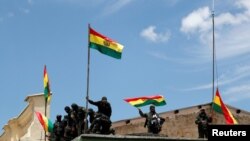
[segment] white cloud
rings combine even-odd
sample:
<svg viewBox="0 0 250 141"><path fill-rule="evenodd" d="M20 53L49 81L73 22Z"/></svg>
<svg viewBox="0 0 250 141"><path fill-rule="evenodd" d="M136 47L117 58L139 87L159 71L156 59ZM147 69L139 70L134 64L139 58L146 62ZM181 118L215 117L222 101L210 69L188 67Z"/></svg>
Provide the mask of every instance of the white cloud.
<svg viewBox="0 0 250 141"><path fill-rule="evenodd" d="M248 0L238 0L237 2L236 0L236 5L240 7L241 8L245 8L249 10L250 8L250 1Z"/></svg>
<svg viewBox="0 0 250 141"><path fill-rule="evenodd" d="M218 78L218 82L219 84L217 85L222 86L223 86L231 84L234 82L237 82L242 81L247 78L250 77L250 65L248 64L246 65L241 65L236 67L232 70L228 70L228 71L221 74ZM206 84L198 86L191 88L185 89L186 91L199 90L209 89L212 88L212 83L208 83L210 84Z"/></svg>
<svg viewBox="0 0 250 141"><path fill-rule="evenodd" d="M150 26L148 27L142 31L140 35L144 38L150 41L155 42L167 42L169 39L171 35L170 32L156 33L155 31L156 27L154 26Z"/></svg>
<svg viewBox="0 0 250 141"><path fill-rule="evenodd" d="M181 31L185 33L205 32L208 32L212 27L211 23L212 19L211 18L211 14L208 7L204 7L196 10L195 10L182 19ZM245 0L241 0L236 3L236 6L237 4L239 8L244 8L244 11L241 13L237 13L233 14L228 12L226 13L222 13L217 16L216 14L215 16L215 27L217 28L226 25L235 25L242 24L245 22L249 22L250 20L250 12L249 14L250 6L250 2Z"/></svg>
<svg viewBox="0 0 250 141"><path fill-rule="evenodd" d="M215 26L220 26L218 27L225 25L237 25L241 24L245 22L249 22L250 15L249 15L245 12L243 13L241 13L233 15L234 14L228 13L223 13L216 17L215 18Z"/></svg>
<svg viewBox="0 0 250 141"><path fill-rule="evenodd" d="M112 4L109 3L108 5L104 10L104 15L109 15L118 11L129 4L130 2L131 4L132 0L117 0L115 1L116 2L112 1L111 0Z"/></svg>
<svg viewBox="0 0 250 141"><path fill-rule="evenodd" d="M225 31L218 36L217 35L216 42L216 47L217 59L225 59L244 55L250 53L250 41L248 38L248 36L250 32L250 28L248 24L242 24L241 26L237 27L231 27L231 29L226 31Z"/></svg>
<svg viewBox="0 0 250 141"><path fill-rule="evenodd" d="M191 13L186 17L182 19L182 25L180 30L185 33L193 33L197 31L200 32L206 30L208 30L211 25L211 22L208 23L209 19L210 19L210 15L209 8L207 7L202 7L204 8L199 8L199 9L194 11Z"/></svg>
<svg viewBox="0 0 250 141"><path fill-rule="evenodd" d="M119 11L120 10L131 3L133 0L101 0L91 0L93 1L87 0L55 0L56 2L61 3L65 3L73 5L77 5L78 6L91 8L92 7L96 7L101 10L102 15L105 16L112 14Z"/></svg>
<svg viewBox="0 0 250 141"><path fill-rule="evenodd" d="M238 95L240 93L245 92L250 93L250 88L248 83L247 85L245 84L243 85L232 87L230 88L225 91L224 92L225 97L226 96L231 95Z"/></svg>
<svg viewBox="0 0 250 141"><path fill-rule="evenodd" d="M190 63L190 64L194 62L189 62L189 60L187 60L184 58L169 56L166 52L162 52L153 50L152 51L148 51L147 54L157 59L173 63L178 64L185 64ZM193 70L193 69L189 71L193 72L195 71L200 72L202 69L203 71L207 69L205 68L201 68L199 69ZM175 70L178 71L185 71L182 69L180 70ZM185 70L186 73L189 70Z"/></svg>
<svg viewBox="0 0 250 141"><path fill-rule="evenodd" d="M250 30L250 1L244 0L240 0L235 3L236 11L239 12L229 13L229 12L217 14L215 16L215 44L217 56L217 59L226 59L241 56L250 53L250 41L248 37ZM190 53L196 54L193 56L198 56L203 58L205 60L209 60L211 55L212 39L212 20L209 11L209 7L203 7L195 10L183 18L181 27L180 29L183 33L195 35L199 35L199 39L205 48L198 48Z"/></svg>
<svg viewBox="0 0 250 141"><path fill-rule="evenodd" d="M218 78L219 80L219 85L223 85L230 84L230 83L238 81L246 78L250 76L250 65L246 65L242 66L238 66L233 69L235 70L230 70L224 73Z"/></svg>
<svg viewBox="0 0 250 141"><path fill-rule="evenodd" d="M167 58L169 57L165 54L160 52L148 52L148 54L156 58L163 60L170 60L170 58Z"/></svg>
<svg viewBox="0 0 250 141"><path fill-rule="evenodd" d="M250 97L250 88L249 86L250 84L245 84L243 85L235 86L230 88L223 92L223 94L225 97L225 102L228 103L237 102L245 99L249 99Z"/></svg>

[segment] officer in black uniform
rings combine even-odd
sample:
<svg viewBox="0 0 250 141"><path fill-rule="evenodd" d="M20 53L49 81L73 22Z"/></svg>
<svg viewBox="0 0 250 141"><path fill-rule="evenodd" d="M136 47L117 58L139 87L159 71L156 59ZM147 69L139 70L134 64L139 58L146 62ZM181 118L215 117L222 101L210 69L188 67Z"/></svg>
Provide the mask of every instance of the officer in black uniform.
<svg viewBox="0 0 250 141"><path fill-rule="evenodd" d="M101 100L95 102L87 98L87 101L91 104L97 106L98 108L97 113L96 111L94 119L91 123L89 130L89 132L96 133L105 134L109 134L110 130L111 124L112 123L110 119L112 112L111 104L107 101L107 97L103 96Z"/></svg>
<svg viewBox="0 0 250 141"><path fill-rule="evenodd" d="M212 122L212 118L207 115L204 109L201 109L197 117L196 118L195 122L198 126L198 130L199 138L207 138L208 136L208 124Z"/></svg>
<svg viewBox="0 0 250 141"><path fill-rule="evenodd" d="M87 99L89 103L98 107L98 109L97 113L101 113L109 117L110 118L112 113L112 109L110 104L107 100L107 97L105 96L104 95L100 101L97 101L95 102L87 98Z"/></svg>
<svg viewBox="0 0 250 141"><path fill-rule="evenodd" d="M161 130L161 127L162 125L165 121L165 119L161 118L157 112L155 111L155 107L156 106L152 105L151 104L149 113L143 113L140 108L138 108L140 116L143 117L147 118L146 119L144 126L145 128L147 125L148 129L148 133L158 134Z"/></svg>
<svg viewBox="0 0 250 141"><path fill-rule="evenodd" d="M63 141L64 127L64 125L61 118L62 116L61 115L57 115L56 118L56 120L54 124L53 132L55 137L55 141Z"/></svg>

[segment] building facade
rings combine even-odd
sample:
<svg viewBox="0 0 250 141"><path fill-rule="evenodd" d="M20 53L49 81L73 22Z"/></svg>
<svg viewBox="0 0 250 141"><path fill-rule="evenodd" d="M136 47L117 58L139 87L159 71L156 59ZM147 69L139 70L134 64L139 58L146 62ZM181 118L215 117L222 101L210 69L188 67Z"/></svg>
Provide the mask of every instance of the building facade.
<svg viewBox="0 0 250 141"><path fill-rule="evenodd" d="M45 115L45 102L44 95L42 94L35 94L37 95L27 96L24 100L28 103L26 107L20 114L20 115L14 118L9 120L8 122L3 128L4 131L0 137L0 141L29 141L40 140L44 140L44 136L45 137L43 128L40 123L36 116L35 111L39 112ZM47 107L47 117L51 116L50 115L50 105L48 102Z"/></svg>
<svg viewBox="0 0 250 141"><path fill-rule="evenodd" d="M45 137L43 128L40 123L35 113L36 111L41 113L45 115L45 102L43 94L35 94L37 95L27 96L25 100L28 103L25 109L18 116L14 118L9 120L7 124L3 128L4 132L0 136L0 141L27 141L44 140ZM212 124L225 124L224 118L222 114L215 113L211 108L212 103L206 103L208 104L199 105L175 110L161 113L158 114L165 119L160 136L173 138L186 139L192 138L197 140L198 136L198 129L195 121L200 109L204 109L209 116L213 115L213 120ZM147 128L144 128L145 118L140 117L138 112L138 117L117 121L112 123L112 128L114 128L116 135L126 136L129 135L142 135L147 133ZM239 124L250 124L250 113L227 105L231 112L237 120ZM48 102L47 107L47 117L50 118L50 105ZM156 109L157 112L157 106Z"/></svg>
<svg viewBox="0 0 250 141"><path fill-rule="evenodd" d="M212 102L207 104L201 105L184 108L166 112L160 113L160 116L164 118L165 120L160 135L164 136L173 137L178 137L183 138L181 137L190 138L198 138L198 129L196 124L195 123L196 118L201 108L204 109L209 116L212 116L213 120L212 124L225 124L225 120L223 115L215 112L211 109ZM145 118L137 117L136 118L128 119L119 121L112 123L112 126L115 130L116 134L123 135L142 134L147 132L147 128L144 128ZM250 113L230 106L227 106L238 122L240 124L250 124ZM156 110L157 112L157 108L156 106Z"/></svg>

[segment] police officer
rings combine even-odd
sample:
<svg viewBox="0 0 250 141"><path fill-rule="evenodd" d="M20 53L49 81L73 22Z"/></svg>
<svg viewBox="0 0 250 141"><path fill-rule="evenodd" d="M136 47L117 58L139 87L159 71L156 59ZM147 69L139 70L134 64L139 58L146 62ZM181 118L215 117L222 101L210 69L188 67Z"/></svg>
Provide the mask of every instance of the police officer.
<svg viewBox="0 0 250 141"><path fill-rule="evenodd" d="M95 117L95 111L91 108L89 108L88 111L89 119L90 123L92 123Z"/></svg>
<svg viewBox="0 0 250 141"><path fill-rule="evenodd" d="M64 109L67 114L68 125L69 124L73 123L72 122L71 115L71 110L69 106L65 106L65 108Z"/></svg>
<svg viewBox="0 0 250 141"><path fill-rule="evenodd" d="M54 124L53 132L55 136L55 141L62 141L63 139L64 129L64 125L61 119L62 116L61 115L57 115L56 118L56 120Z"/></svg>
<svg viewBox="0 0 250 141"><path fill-rule="evenodd" d="M165 120L162 117L161 119L158 113L156 113L155 108L155 107L156 106L152 105L151 104L149 113L143 113L140 108L138 108L140 116L143 117L147 118L146 119L144 127L146 127L147 125L148 129L148 133L152 133L156 134L160 132L161 130L161 126ZM157 124L152 124L152 120L154 119L156 123Z"/></svg>
<svg viewBox="0 0 250 141"><path fill-rule="evenodd" d="M201 109L197 117L196 118L195 122L198 126L198 130L199 138L207 138L208 136L208 124L212 122L212 118L208 116L207 115L204 109Z"/></svg>
<svg viewBox="0 0 250 141"><path fill-rule="evenodd" d="M68 106L67 105L64 109L66 113L66 117L65 115L63 121L65 125L64 132L64 140L66 141L70 141L74 138L77 137L77 131L75 121L76 121L75 118L75 114L72 113L74 113L73 109L72 109ZM73 103L72 105L74 105Z"/></svg>
<svg viewBox="0 0 250 141"><path fill-rule="evenodd" d="M110 104L107 100L107 97L103 96L101 100L102 101L97 101L95 102L89 99L88 100L88 96L87 99L89 103L98 107L98 111L96 112L101 113L109 117L110 118L112 113L112 109Z"/></svg>
<svg viewBox="0 0 250 141"><path fill-rule="evenodd" d="M97 106L98 107L98 111L95 114L94 120L91 123L89 130L89 132L91 132L95 133L100 132L101 134L108 133L110 130L111 123L110 118L112 113L112 109L110 104L107 100L107 97L103 96L101 100L95 102L91 100L86 97L88 102L93 105ZM99 130L101 129L102 131Z"/></svg>

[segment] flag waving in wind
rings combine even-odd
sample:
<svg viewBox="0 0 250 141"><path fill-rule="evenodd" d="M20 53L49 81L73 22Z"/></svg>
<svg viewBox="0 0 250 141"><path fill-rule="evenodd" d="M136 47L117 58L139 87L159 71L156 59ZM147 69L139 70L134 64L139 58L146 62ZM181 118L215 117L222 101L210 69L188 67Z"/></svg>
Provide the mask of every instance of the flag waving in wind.
<svg viewBox="0 0 250 141"><path fill-rule="evenodd" d="M146 96L140 97L130 98L124 99L124 100L132 105L132 106L137 107L141 107L152 104L156 106L161 106L166 105L166 102L163 96L161 95L157 95L155 96Z"/></svg>
<svg viewBox="0 0 250 141"><path fill-rule="evenodd" d="M216 93L216 97L215 95L212 107L216 112L221 113L223 114L227 124L238 124L236 120L235 119L232 114L223 102L220 96L218 88L217 87Z"/></svg>
<svg viewBox="0 0 250 141"><path fill-rule="evenodd" d="M52 120L50 120L45 116L39 112L35 112L38 119L41 124L46 132L53 132L53 123L50 121Z"/></svg>
<svg viewBox="0 0 250 141"><path fill-rule="evenodd" d="M107 56L113 57L117 59L121 59L121 58L123 47L124 46L111 39L97 32L91 28L89 26L89 47L95 49L104 54L109 55Z"/></svg>
<svg viewBox="0 0 250 141"><path fill-rule="evenodd" d="M46 68L46 64L44 67L44 95L46 102L49 102L51 98L51 94L49 81L48 74Z"/></svg>

